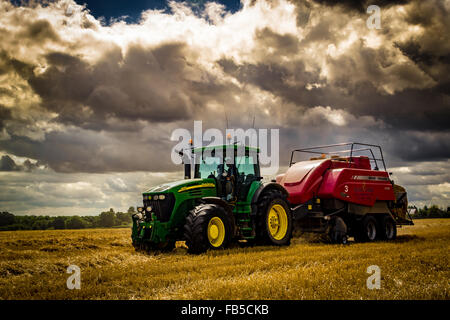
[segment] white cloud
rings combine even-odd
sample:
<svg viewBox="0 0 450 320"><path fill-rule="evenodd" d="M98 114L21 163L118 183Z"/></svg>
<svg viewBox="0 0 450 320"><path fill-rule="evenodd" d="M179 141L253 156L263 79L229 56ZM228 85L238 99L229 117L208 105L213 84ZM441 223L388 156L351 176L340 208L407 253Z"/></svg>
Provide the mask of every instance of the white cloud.
<svg viewBox="0 0 450 320"><path fill-rule="evenodd" d="M409 163L408 166L402 167L396 167L389 169L394 173L393 178L396 183L405 186L411 203L420 207L425 205L430 206L432 203L444 207L450 205L450 160L446 161L425 162L417 163Z"/></svg>

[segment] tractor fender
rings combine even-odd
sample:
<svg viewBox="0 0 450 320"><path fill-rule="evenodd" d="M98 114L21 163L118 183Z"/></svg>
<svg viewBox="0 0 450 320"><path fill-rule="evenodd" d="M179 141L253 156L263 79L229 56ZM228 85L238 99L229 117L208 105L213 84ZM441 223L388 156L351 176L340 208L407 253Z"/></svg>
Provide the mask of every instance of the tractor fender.
<svg viewBox="0 0 450 320"><path fill-rule="evenodd" d="M224 200L218 197L205 197L201 199L201 203L210 204L215 204L220 206L224 208L230 221L232 225L232 230L233 230L232 234L235 235L237 230L236 225L235 219L231 206Z"/></svg>
<svg viewBox="0 0 450 320"><path fill-rule="evenodd" d="M256 215L257 211L257 205L259 198L265 191L272 190L277 190L282 192L286 197L286 199L289 195L286 189L281 185L277 183L273 182L268 182L270 183L265 183L260 186L255 192L252 199L251 203L252 211L252 215Z"/></svg>

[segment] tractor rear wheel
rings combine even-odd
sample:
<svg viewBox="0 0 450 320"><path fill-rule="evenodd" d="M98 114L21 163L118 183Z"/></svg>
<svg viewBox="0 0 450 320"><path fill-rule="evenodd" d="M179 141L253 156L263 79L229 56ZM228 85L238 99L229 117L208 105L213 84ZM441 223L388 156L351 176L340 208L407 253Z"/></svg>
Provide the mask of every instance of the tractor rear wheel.
<svg viewBox="0 0 450 320"><path fill-rule="evenodd" d="M256 231L256 242L261 244L284 245L289 245L292 237L292 214L287 202L286 198L283 193L277 190L269 190L262 195L259 201L258 208L258 213Z"/></svg>
<svg viewBox="0 0 450 320"><path fill-rule="evenodd" d="M189 215L187 216L184 228L184 235L186 240L186 244L188 248L188 253L195 254L199 254L211 249L216 250L225 248L230 240L231 236L231 223L228 218L225 209L218 205L214 204L201 204L190 211Z"/></svg>
<svg viewBox="0 0 450 320"><path fill-rule="evenodd" d="M360 242L371 242L376 241L379 228L376 220L373 216L367 215L368 216L364 217L362 221L358 227L358 229L355 235L355 241Z"/></svg>
<svg viewBox="0 0 450 320"><path fill-rule="evenodd" d="M396 224L393 218L388 215L385 216L381 218L380 230L379 235L380 239L390 241L395 239L397 235L397 229Z"/></svg>

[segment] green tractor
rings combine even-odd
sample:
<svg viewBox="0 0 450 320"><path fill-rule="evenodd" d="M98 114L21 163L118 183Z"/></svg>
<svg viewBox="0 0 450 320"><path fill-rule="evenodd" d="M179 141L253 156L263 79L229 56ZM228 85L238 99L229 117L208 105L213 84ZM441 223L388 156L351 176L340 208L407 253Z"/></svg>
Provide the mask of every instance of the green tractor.
<svg viewBox="0 0 450 320"><path fill-rule="evenodd" d="M184 161L186 179L157 186L143 193L143 207L138 207L138 213L133 216L132 241L136 250L150 250L170 251L174 249L176 241L185 241L189 253L198 254L211 249L215 250L225 248L232 242L254 244L289 245L292 234L292 215L287 201L288 193L282 186L276 183L263 183L260 173L259 158L260 149L235 144L210 147L192 148L192 152L195 156L195 161ZM191 178L192 166L193 162L194 179Z"/></svg>

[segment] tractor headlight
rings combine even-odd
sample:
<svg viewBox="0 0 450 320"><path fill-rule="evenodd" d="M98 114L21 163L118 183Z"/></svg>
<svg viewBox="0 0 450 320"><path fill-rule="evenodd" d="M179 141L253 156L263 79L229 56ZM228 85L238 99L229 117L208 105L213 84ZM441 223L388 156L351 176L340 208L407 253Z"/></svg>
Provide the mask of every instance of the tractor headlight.
<svg viewBox="0 0 450 320"><path fill-rule="evenodd" d="M164 200L165 199L165 195L159 195L159 200Z"/></svg>
<svg viewBox="0 0 450 320"><path fill-rule="evenodd" d="M152 207L150 206L149 205L146 209L147 212L151 212L152 211Z"/></svg>
<svg viewBox="0 0 450 320"><path fill-rule="evenodd" d="M142 207L138 207L137 210L139 213L143 212L143 208Z"/></svg>
<svg viewBox="0 0 450 320"><path fill-rule="evenodd" d="M154 200L158 200L158 195L156 195L154 196L153 197Z"/></svg>

